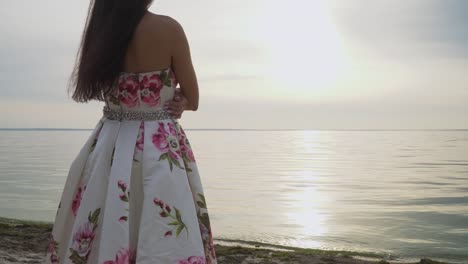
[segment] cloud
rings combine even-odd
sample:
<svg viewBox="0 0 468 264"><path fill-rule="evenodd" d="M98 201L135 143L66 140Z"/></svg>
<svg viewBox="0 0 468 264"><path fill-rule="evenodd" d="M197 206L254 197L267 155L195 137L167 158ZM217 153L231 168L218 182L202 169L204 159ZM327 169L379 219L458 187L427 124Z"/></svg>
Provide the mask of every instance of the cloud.
<svg viewBox="0 0 468 264"><path fill-rule="evenodd" d="M383 55L389 57L405 58L438 56L451 57L468 56L468 18L463 10L468 10L468 2L463 0L453 0L447 1L435 0L392 1L386 0L355 0L346 2L342 1L335 2L334 7L335 17L337 26L341 33L360 45L365 45L367 49L372 49L375 55Z"/></svg>

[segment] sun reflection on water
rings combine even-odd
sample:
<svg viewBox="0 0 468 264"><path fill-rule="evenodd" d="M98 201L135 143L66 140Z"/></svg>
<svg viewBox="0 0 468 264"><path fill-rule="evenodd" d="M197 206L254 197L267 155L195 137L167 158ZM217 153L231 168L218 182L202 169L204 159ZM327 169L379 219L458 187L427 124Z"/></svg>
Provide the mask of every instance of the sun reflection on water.
<svg viewBox="0 0 468 264"><path fill-rule="evenodd" d="M296 233L301 235L295 240L287 242L293 246L306 247L321 247L322 245L317 238L326 236L329 228L327 225L327 216L320 208L324 208L329 201L329 197L325 196L317 189L320 176L318 170L314 169L319 164L311 164L311 161L306 159L297 159L303 164L297 164L302 170L291 171L291 173L284 176L281 180L287 190L282 193L283 198L284 216L288 223L296 226ZM299 140L300 144L294 144L295 152L299 155L313 155L317 150L317 142L320 142L323 133L319 131L301 131L302 139Z"/></svg>

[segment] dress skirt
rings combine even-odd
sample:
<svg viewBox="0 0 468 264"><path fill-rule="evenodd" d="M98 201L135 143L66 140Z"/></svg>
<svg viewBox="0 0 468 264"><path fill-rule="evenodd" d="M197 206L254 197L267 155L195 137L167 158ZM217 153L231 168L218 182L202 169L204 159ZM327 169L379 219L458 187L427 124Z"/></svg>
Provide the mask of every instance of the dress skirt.
<svg viewBox="0 0 468 264"><path fill-rule="evenodd" d="M71 165L57 211L55 222L49 238L49 245L47 250L46 263L131 264L213 264L217 263L209 217L202 184L193 151L184 130L175 119L151 120L111 120L103 116L99 121Z"/></svg>

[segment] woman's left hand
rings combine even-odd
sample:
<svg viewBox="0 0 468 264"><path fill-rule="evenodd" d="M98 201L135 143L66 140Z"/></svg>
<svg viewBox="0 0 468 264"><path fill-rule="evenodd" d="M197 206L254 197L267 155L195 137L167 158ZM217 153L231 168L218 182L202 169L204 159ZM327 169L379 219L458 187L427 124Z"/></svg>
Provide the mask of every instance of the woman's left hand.
<svg viewBox="0 0 468 264"><path fill-rule="evenodd" d="M173 100L165 102L164 109L165 110L170 114L171 114L173 118L178 119L182 118L181 117L183 112L186 108L188 101L184 96L181 91L178 87L175 92L175 94Z"/></svg>

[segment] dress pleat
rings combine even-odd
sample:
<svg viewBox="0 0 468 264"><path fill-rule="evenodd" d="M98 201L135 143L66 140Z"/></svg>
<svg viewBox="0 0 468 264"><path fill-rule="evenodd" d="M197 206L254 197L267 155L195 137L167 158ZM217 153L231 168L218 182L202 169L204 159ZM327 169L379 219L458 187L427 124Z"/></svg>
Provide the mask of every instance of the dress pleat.
<svg viewBox="0 0 468 264"><path fill-rule="evenodd" d="M77 175L78 172L83 172L85 167L88 163L89 158L89 154L96 137L104 122L102 117L97 123L90 136L80 150L78 154L72 162L68 174L58 207L56 215L56 219L53 227L56 230L72 230L75 222L75 217L73 213L75 211L76 203L74 200L76 194L73 190L77 190L81 180L81 175ZM58 241L69 241L72 237L72 232L57 232L51 234L51 242ZM63 259L68 251L69 250L62 246L57 248L55 255L56 259ZM47 261L51 261L55 258L48 258ZM51 251L51 245L49 245L48 251Z"/></svg>
<svg viewBox="0 0 468 264"><path fill-rule="evenodd" d="M203 243L200 234L197 216L186 174L185 169L180 169L173 165L172 172L170 168L170 162L163 160L164 162L158 161L162 154L158 149L153 147L153 136L156 134L145 133L143 153L143 197L142 221L140 227L138 249L141 253L142 259L137 258L137 263L177 263L176 260L184 257L184 255L199 256L204 255ZM155 200L159 200L173 210L179 210L181 220L177 227L182 227L181 231L178 235L168 223L168 217L160 217L159 213L164 211L155 204ZM162 126L166 127L173 122L145 122L145 131L158 131L158 127ZM156 247L152 245L164 244L168 246L160 247ZM177 239L179 236L186 239ZM172 234L166 236L168 231ZM179 163L183 166L182 162Z"/></svg>
<svg viewBox="0 0 468 264"><path fill-rule="evenodd" d="M104 177L109 174L111 167L111 157L119 131L120 122L106 121L103 125L99 132L99 137L95 139L95 144L93 149L89 155L87 162L81 173L81 179L79 185L76 189L73 203L72 212L75 216L72 232L74 235L70 237L67 244L67 248L61 248L66 254L64 258L71 263L86 262L89 258L89 263L98 263L95 254L99 251L93 250L98 244L93 241L100 241L100 231L104 225L96 220L90 220L90 214L96 218L102 218L102 213L105 202L104 198L108 187L108 177ZM83 255L91 255L85 259Z"/></svg>
<svg viewBox="0 0 468 264"><path fill-rule="evenodd" d="M118 220L124 218L128 219L128 193L122 194L122 190L120 186L127 186L125 191L130 188L131 173L133 162L133 152L136 142L139 125L138 121L121 122L111 161L110 176L106 185L107 189L104 205L101 211L102 215L102 223L100 236L96 252L115 252L114 256L122 249L130 249L129 238L129 230L128 221ZM103 263L108 260L108 255L102 254L97 257L99 263ZM109 240L113 243L108 243Z"/></svg>

